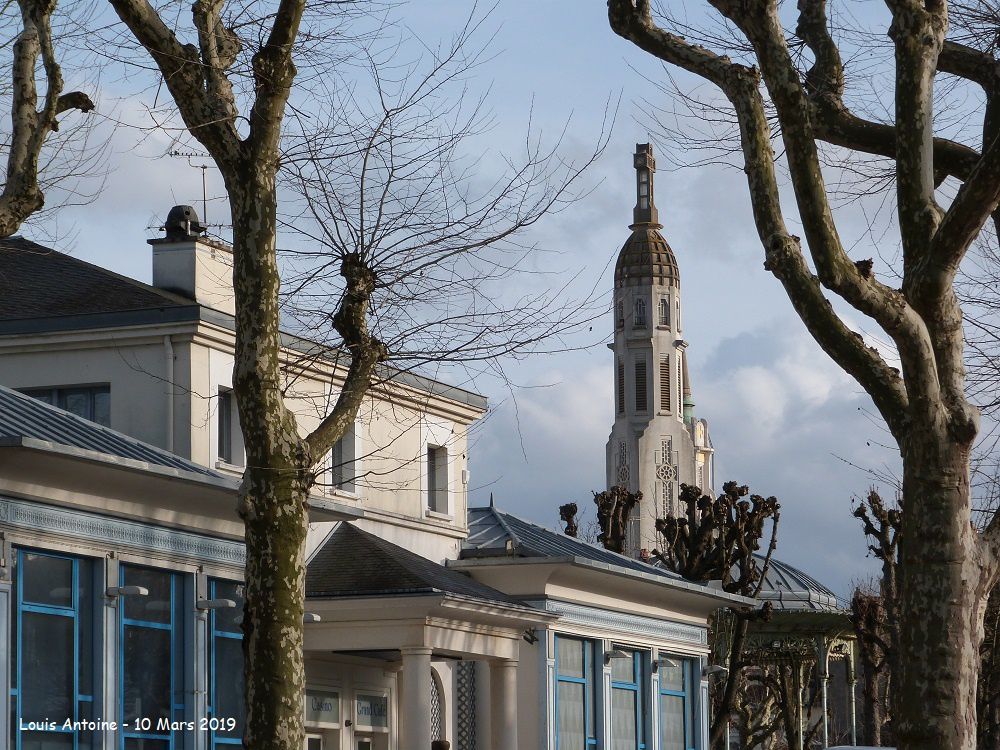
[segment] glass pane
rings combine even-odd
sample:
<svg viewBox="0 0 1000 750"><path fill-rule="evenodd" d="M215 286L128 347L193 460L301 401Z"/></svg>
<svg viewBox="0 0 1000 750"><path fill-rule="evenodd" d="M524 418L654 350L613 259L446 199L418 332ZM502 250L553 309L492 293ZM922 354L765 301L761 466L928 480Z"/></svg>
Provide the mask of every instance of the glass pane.
<svg viewBox="0 0 1000 750"><path fill-rule="evenodd" d="M93 421L104 426L110 427L110 393L108 388L96 389L93 395Z"/></svg>
<svg viewBox="0 0 1000 750"><path fill-rule="evenodd" d="M131 595L123 597L125 604L124 612L127 619L167 624L171 622L171 574L160 571L122 566L123 585L145 587L150 593L146 596Z"/></svg>
<svg viewBox="0 0 1000 750"><path fill-rule="evenodd" d="M170 640L171 634L169 630L130 626L125 626L124 631L123 657L124 687L123 705L124 721L131 723L138 717L150 718L154 724L161 718L170 718L171 659L170 654Z"/></svg>
<svg viewBox="0 0 1000 750"><path fill-rule="evenodd" d="M661 689L682 692L685 688L684 679L684 662L678 658L661 657L659 661L659 674Z"/></svg>
<svg viewBox="0 0 1000 750"><path fill-rule="evenodd" d="M23 567L23 600L31 603L70 608L73 606L73 562L69 559L25 552L22 556Z"/></svg>
<svg viewBox="0 0 1000 750"><path fill-rule="evenodd" d="M94 569L91 560L79 560L78 565L78 623L79 643L78 647L79 661L78 691L80 695L92 696L94 691L93 681L94 669L94 655L93 651L94 639Z"/></svg>
<svg viewBox="0 0 1000 750"><path fill-rule="evenodd" d="M612 750L636 750L638 743L638 739L636 723L636 692L631 690L612 689Z"/></svg>
<svg viewBox="0 0 1000 750"><path fill-rule="evenodd" d="M165 740L158 740L135 738L126 738L124 746L126 750L169 750L169 742Z"/></svg>
<svg viewBox="0 0 1000 750"><path fill-rule="evenodd" d="M216 731L217 736L235 738L242 737L244 722L243 688L244 682L242 640L233 638L217 637L215 641L215 695L214 716L223 720L236 719L237 725L233 731Z"/></svg>
<svg viewBox="0 0 1000 750"><path fill-rule="evenodd" d="M557 724L558 742L557 747L561 750L585 750L586 746L585 725L585 688L584 684L559 681L558 685L557 708Z"/></svg>
<svg viewBox="0 0 1000 750"><path fill-rule="evenodd" d="M635 682L634 658L632 652L624 652L628 655L613 654L611 662L612 672L612 679L615 681L633 683Z"/></svg>
<svg viewBox="0 0 1000 750"><path fill-rule="evenodd" d="M227 581L215 581L213 591L212 598L232 600L237 603L235 607L214 610L214 630L233 633L242 633L241 626L244 602L244 585L240 583Z"/></svg>
<svg viewBox="0 0 1000 750"><path fill-rule="evenodd" d="M72 617L22 612L22 718L26 721L50 720L61 723L68 718L74 718L73 700L74 622Z"/></svg>
<svg viewBox="0 0 1000 750"><path fill-rule="evenodd" d="M684 698L679 696L660 695L660 720L661 750L685 750L684 711Z"/></svg>
<svg viewBox="0 0 1000 750"><path fill-rule="evenodd" d="M79 390L67 390L59 392L60 407L65 410L89 420L92 418L91 401L90 393L84 389Z"/></svg>
<svg viewBox="0 0 1000 750"><path fill-rule="evenodd" d="M315 736L311 736L307 738L307 750L322 750L323 746L322 738Z"/></svg>
<svg viewBox="0 0 1000 750"><path fill-rule="evenodd" d="M72 750L73 746L73 735L68 733L38 732L25 732L21 734L21 746L22 750Z"/></svg>
<svg viewBox="0 0 1000 750"><path fill-rule="evenodd" d="M584 654L584 643L580 640L558 637L557 642L557 671L560 676L584 678L585 663Z"/></svg>

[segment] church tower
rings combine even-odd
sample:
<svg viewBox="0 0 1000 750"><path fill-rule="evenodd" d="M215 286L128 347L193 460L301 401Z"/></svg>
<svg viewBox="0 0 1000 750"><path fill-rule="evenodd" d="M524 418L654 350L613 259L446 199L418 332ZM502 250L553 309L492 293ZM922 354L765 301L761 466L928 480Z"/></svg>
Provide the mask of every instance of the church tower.
<svg viewBox="0 0 1000 750"><path fill-rule="evenodd" d="M636 201L630 235L619 253L614 274L614 343L609 345L614 354L614 404L615 420L606 449L607 485L642 491L643 496L630 521L628 540L631 555L660 546L655 529L655 519L677 512L680 483L699 486L704 494L714 494L713 452L706 421L696 419L686 360L687 343L683 337L683 316L678 263L662 234L654 198L655 161L651 144L637 144L633 162L636 172Z"/></svg>

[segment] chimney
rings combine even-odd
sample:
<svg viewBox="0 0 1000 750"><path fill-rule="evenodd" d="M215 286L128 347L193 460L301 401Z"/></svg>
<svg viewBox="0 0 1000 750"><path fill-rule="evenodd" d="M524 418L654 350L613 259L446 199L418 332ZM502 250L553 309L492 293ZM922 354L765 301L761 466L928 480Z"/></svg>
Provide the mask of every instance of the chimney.
<svg viewBox="0 0 1000 750"><path fill-rule="evenodd" d="M164 290L171 291L193 299L200 304L231 315L235 314L235 301L232 283L233 258L231 248L223 243L200 235L207 230L191 206L179 205L169 211L163 228L166 234L164 238L148 240L153 249L153 285Z"/></svg>

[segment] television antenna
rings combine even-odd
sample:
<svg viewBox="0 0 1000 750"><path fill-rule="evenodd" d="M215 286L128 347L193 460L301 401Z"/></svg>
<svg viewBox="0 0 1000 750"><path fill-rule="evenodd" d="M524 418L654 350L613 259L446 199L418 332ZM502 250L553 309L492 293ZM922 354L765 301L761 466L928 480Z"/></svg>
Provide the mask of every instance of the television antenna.
<svg viewBox="0 0 1000 750"><path fill-rule="evenodd" d="M187 158L188 165L193 168L201 170L203 197L203 210L201 218L203 223L207 226L208 222L207 211L207 183L206 172L212 165L207 163L197 164L192 162L192 158L204 158L204 154L193 152L183 152L176 150L169 151L169 156Z"/></svg>

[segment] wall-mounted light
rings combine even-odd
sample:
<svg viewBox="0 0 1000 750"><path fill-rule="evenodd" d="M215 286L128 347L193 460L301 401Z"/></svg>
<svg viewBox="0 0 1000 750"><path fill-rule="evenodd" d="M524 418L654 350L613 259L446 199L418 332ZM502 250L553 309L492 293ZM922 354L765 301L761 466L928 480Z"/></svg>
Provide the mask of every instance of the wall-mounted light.
<svg viewBox="0 0 1000 750"><path fill-rule="evenodd" d="M113 598L127 596L148 596L149 592L148 588L140 586L120 586L108 587L105 592L106 596Z"/></svg>
<svg viewBox="0 0 1000 750"><path fill-rule="evenodd" d="M632 652L616 648L604 653L604 662L605 666L610 665L613 659L631 659L633 655Z"/></svg>
<svg viewBox="0 0 1000 750"><path fill-rule="evenodd" d="M713 676L723 676L727 675L729 671L727 668L720 665L710 665L702 668L702 676L706 678Z"/></svg>
<svg viewBox="0 0 1000 750"><path fill-rule="evenodd" d="M219 598L221 599L201 599L197 601L196 608L200 610L213 610L235 608L237 603L231 599Z"/></svg>
<svg viewBox="0 0 1000 750"><path fill-rule="evenodd" d="M322 619L319 614L309 612L305 612L303 618L303 623L311 623L320 622Z"/></svg>
<svg viewBox="0 0 1000 750"><path fill-rule="evenodd" d="M531 645L533 645L538 642L539 639L531 629L526 629L522 635L522 639Z"/></svg>

